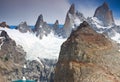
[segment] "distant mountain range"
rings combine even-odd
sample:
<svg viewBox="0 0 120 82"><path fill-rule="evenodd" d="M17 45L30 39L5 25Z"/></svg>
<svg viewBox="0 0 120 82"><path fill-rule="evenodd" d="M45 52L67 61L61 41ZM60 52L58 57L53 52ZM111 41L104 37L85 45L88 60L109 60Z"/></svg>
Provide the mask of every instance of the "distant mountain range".
<svg viewBox="0 0 120 82"><path fill-rule="evenodd" d="M14 29L18 26L16 25L10 25L8 26L12 29ZM36 27L33 25L27 25L32 28L32 29ZM61 24L59 24L59 28L63 28L63 25ZM53 24L48 24L49 26L53 26Z"/></svg>

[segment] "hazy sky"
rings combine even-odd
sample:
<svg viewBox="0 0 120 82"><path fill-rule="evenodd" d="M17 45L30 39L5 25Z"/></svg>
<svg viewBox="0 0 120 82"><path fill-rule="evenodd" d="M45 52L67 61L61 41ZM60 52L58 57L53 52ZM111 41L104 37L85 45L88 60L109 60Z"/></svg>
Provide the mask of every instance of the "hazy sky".
<svg viewBox="0 0 120 82"><path fill-rule="evenodd" d="M0 22L5 21L10 25L17 25L21 22L24 21L28 21L26 22L30 25L34 25L36 21L38 16L41 14L43 14L44 20L49 23L53 23L58 19L60 23L64 23L66 14L71 4L74 3L76 7L77 10L81 12L86 16L84 17L93 16L94 13L96 8L101 5L104 1L108 2L108 3L110 7L110 8L113 12L114 17L118 24L119 23L120 25L120 0L0 0Z"/></svg>

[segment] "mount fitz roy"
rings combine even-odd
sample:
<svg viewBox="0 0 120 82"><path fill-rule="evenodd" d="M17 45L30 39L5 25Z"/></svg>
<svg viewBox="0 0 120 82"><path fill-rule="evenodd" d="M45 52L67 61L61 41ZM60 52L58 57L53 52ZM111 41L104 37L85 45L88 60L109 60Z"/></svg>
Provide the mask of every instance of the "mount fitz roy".
<svg viewBox="0 0 120 82"><path fill-rule="evenodd" d="M102 5L97 8L93 17L91 17L85 18L83 14L77 11L76 12L75 6L76 5L72 4L66 15L65 24L64 22L63 28L59 27L59 22L57 19L53 25L49 25L44 19L42 14L39 16L37 20L34 28L30 28L27 24L27 22L22 22L15 28L17 29L10 29L10 27L4 22L0 23L0 82L10 82L15 80L22 79L24 75L25 79L34 80L40 82L108 82L106 81L113 82L119 82L120 80L118 71L120 71L118 68L120 68L119 63L120 56L119 48L118 44L120 43L120 26L119 26L115 24L113 15L107 3L103 3ZM114 63L114 65L111 64ZM61 46L61 51L60 49Z"/></svg>
<svg viewBox="0 0 120 82"><path fill-rule="evenodd" d="M96 17L100 20L101 20L104 26L108 26L114 24L114 21L112 12L109 8L107 3L105 1L104 4L97 8L95 12L94 17Z"/></svg>

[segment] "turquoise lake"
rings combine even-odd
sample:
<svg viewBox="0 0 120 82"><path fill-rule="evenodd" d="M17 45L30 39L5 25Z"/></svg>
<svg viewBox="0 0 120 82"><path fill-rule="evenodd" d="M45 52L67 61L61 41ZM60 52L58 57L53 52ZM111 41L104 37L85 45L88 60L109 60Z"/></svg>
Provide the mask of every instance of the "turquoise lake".
<svg viewBox="0 0 120 82"><path fill-rule="evenodd" d="M14 81L11 82L35 82L37 81L29 80L18 80Z"/></svg>

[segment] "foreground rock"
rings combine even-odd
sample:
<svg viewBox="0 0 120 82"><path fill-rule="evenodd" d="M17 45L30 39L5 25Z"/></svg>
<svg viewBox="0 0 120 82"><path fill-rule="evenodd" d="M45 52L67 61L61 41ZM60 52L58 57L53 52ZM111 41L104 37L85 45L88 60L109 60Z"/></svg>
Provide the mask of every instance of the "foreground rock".
<svg viewBox="0 0 120 82"><path fill-rule="evenodd" d="M68 38L66 42L64 42L61 48L59 59L57 63L56 69L55 72L55 77L54 82L120 82L120 76L119 78L120 72L119 74L120 68L120 53L118 50L118 49L117 45L103 35L96 32L91 28L87 22L83 22L78 28L76 31L72 32L71 36Z"/></svg>
<svg viewBox="0 0 120 82"><path fill-rule="evenodd" d="M0 82L10 82L17 79L22 79L23 75L22 77L22 69L25 62L25 57L26 53L23 51L22 47L18 46L17 47L15 41L14 41L8 36L7 32L6 32L3 30L1 30L0 33Z"/></svg>
<svg viewBox="0 0 120 82"><path fill-rule="evenodd" d="M26 53L23 50L21 46L17 45L16 45L15 41L10 38L6 31L2 30L0 30L0 82L10 82L24 78L23 77L23 75L26 79L31 80L35 80L37 82L37 81L42 82L53 82L54 74L54 70L57 60L55 59L44 59L38 58L38 60L26 60L25 57Z"/></svg>

